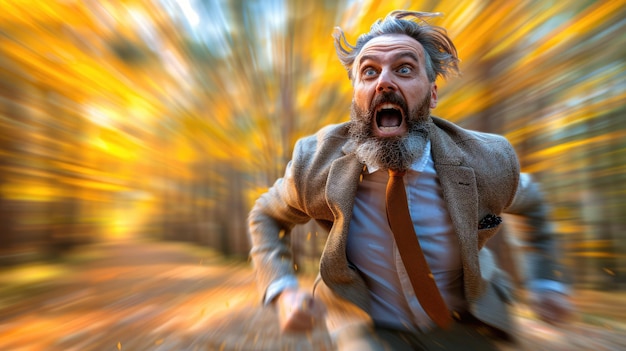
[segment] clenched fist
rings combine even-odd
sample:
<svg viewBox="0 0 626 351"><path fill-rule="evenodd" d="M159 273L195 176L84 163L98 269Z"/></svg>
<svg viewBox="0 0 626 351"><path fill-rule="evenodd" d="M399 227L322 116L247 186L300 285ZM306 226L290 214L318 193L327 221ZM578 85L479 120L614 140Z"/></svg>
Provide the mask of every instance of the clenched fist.
<svg viewBox="0 0 626 351"><path fill-rule="evenodd" d="M286 332L304 332L311 331L317 323L322 323L326 312L325 306L320 300L316 299L307 291L296 289L287 289L280 294L275 301L278 311L279 320L281 331Z"/></svg>

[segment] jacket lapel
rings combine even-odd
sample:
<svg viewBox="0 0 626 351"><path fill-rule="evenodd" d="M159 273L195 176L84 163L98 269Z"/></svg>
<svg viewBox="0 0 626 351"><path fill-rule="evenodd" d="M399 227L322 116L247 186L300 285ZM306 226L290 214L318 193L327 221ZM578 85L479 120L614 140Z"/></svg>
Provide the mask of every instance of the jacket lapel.
<svg viewBox="0 0 626 351"><path fill-rule="evenodd" d="M328 181L326 185L326 193L327 199L335 218L335 227L337 224L337 220L349 219L351 215L356 193L361 175L364 166L357 159L354 154L348 154L334 161L331 166L328 177Z"/></svg>
<svg viewBox="0 0 626 351"><path fill-rule="evenodd" d="M347 236L357 190L364 166L357 158L350 148L344 148L345 155L335 160L330 167L326 189L327 202L334 216L334 222L320 260L320 274L327 285L332 286L332 290L345 299L355 304L361 308L367 311L369 300L364 283L356 271L349 268L346 253Z"/></svg>
<svg viewBox="0 0 626 351"><path fill-rule="evenodd" d="M354 152L355 144L350 140L342 149L344 155L333 161L330 167L326 187L326 193L327 199L335 218L335 221L344 217L351 217L352 209L358 186L364 165L359 162Z"/></svg>
<svg viewBox="0 0 626 351"><path fill-rule="evenodd" d="M436 171L441 184L444 198L447 205L451 220L459 241L464 273L464 283L466 298L470 303L476 301L483 289L478 257L477 234L478 222L477 218L478 206L478 194L476 180L473 169L463 165L463 156L455 141L450 138L431 122L430 135L432 147L432 153Z"/></svg>

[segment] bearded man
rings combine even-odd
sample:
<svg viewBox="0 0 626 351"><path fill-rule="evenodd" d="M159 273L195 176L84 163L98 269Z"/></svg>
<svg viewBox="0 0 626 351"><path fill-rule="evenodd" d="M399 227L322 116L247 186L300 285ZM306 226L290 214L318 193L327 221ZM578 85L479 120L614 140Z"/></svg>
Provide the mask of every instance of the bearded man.
<svg viewBox="0 0 626 351"><path fill-rule="evenodd" d="M524 207L528 204L516 204L514 198L531 199L531 195L516 196L520 191L518 160L511 144L501 136L467 130L429 113L438 103L436 78L458 73L458 59L455 47L444 29L429 24L424 20L436 14L402 11L395 11L372 25L370 32L361 35L353 47L339 28L334 34L337 53L354 87L350 122L327 126L314 135L298 140L284 176L257 200L248 218L252 245L251 255L264 303L278 308L280 326L285 331L308 331L324 316L339 350L494 350L491 336L509 338L515 333L505 304L511 300L510 285L504 273L498 269L491 253L484 245L499 230L502 212L510 206ZM300 288L293 267L289 233L293 227L313 219L330 232L320 262L320 273L313 292ZM555 274L555 263L548 259L534 272L533 283L551 298L539 303L551 312L563 305L552 303L564 291ZM534 241L537 250L548 253L550 246L543 233L538 233L543 239ZM339 313L329 310L326 306L340 306Z"/></svg>

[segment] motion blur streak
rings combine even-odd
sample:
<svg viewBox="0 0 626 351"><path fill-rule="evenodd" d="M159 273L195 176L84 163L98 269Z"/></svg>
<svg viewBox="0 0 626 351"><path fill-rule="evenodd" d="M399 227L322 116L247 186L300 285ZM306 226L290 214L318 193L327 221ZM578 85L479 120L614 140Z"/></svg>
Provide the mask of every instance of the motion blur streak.
<svg viewBox="0 0 626 351"><path fill-rule="evenodd" d="M25 347L17 334L36 335L55 330L43 348L76 346L61 330L64 322L28 313L25 303L60 279L87 279L74 268L87 260L102 281L125 274L121 265L98 270L99 264L133 256L97 249L141 240L156 245L142 256L157 265L165 242L183 241L214 250L201 257L246 257L249 248L245 219L253 200L282 174L296 140L327 124L348 120L352 86L335 55L331 35L334 26L343 27L351 43L377 19L398 8L444 13L432 22L446 28L460 51L462 76L439 82L440 102L435 114L470 128L506 135L519 153L523 171L532 173L545 192L564 251L563 259L575 287L588 292L592 311L600 293L622 294L626 285L626 107L626 7L622 1L469 0L465 1L227 0L52 0L46 1L0 0L0 265L0 315L23 318L0 327L0 349ZM188 286L175 291L155 289L175 299L177 293L190 299L165 314L124 295L127 290L86 280L84 289L73 290L51 313L67 310L82 316L64 327L86 327L97 341L122 350L129 345L97 328L111 327L92 311L97 286L111 291L104 295L111 300L130 298L128 304L102 303L118 319L131 304L138 321L157 315L159 320L174 318L171 311L213 309L206 301L223 306L222 297L246 293L242 301L258 301L251 283L201 293ZM293 242L299 273L314 274L326 236L312 223L295 229ZM151 291L158 283L140 275L133 276L136 291ZM185 348L155 334L152 344L167 349ZM175 267L170 267L178 285L195 281ZM625 322L624 309L616 309L601 317ZM205 284L231 283L201 270ZM537 338L550 339L550 331L527 325ZM192 327L175 319L162 330ZM232 349L226 341L214 348ZM181 262L200 257L196 251ZM221 263L225 272L233 267Z"/></svg>

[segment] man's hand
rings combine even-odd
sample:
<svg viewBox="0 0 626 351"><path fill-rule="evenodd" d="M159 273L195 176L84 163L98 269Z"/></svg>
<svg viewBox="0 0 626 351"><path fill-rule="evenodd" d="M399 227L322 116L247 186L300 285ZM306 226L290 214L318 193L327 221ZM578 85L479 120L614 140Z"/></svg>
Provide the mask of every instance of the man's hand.
<svg viewBox="0 0 626 351"><path fill-rule="evenodd" d="M304 332L311 331L315 325L322 322L326 311L324 304L319 300L314 298L309 292L303 290L293 289L287 289L277 297L275 302L277 306L281 331L286 332Z"/></svg>
<svg viewBox="0 0 626 351"><path fill-rule="evenodd" d="M565 322L573 313L573 308L566 295L552 291L542 291L544 292L537 293L533 302L533 308L538 317L545 322L552 324L557 324Z"/></svg>

